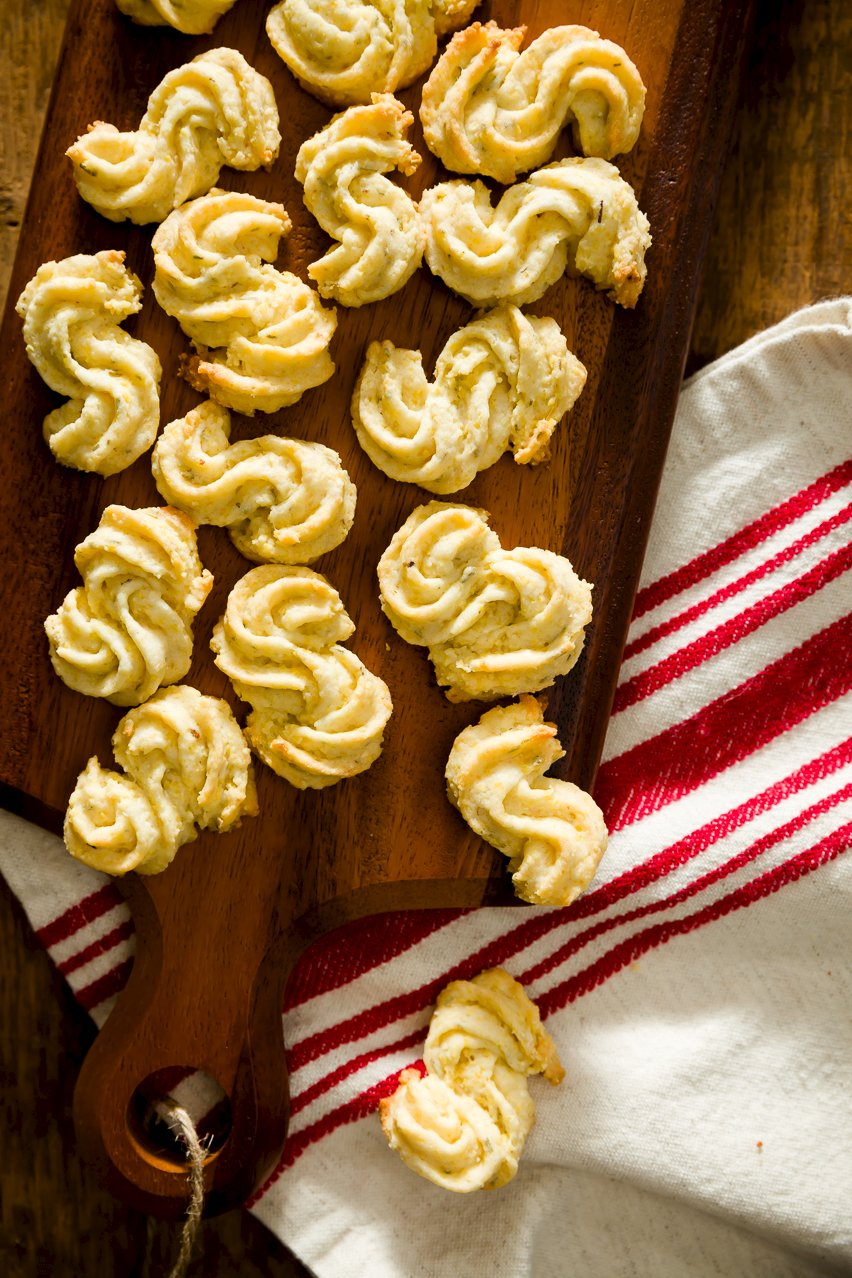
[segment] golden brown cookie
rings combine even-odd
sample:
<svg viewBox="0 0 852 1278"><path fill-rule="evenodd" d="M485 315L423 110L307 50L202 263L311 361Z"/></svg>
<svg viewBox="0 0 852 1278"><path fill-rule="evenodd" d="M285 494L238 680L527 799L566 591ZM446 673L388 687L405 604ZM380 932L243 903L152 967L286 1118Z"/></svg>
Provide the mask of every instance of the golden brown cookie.
<svg viewBox="0 0 852 1278"><path fill-rule="evenodd" d="M94 756L79 777L66 811L64 834L67 851L90 867L114 875L122 875L132 870L142 874L157 874L168 866L179 847L195 839L200 828L224 832L237 826L243 817L257 815L257 801L249 749L227 703L181 684L161 691L122 718L113 737L113 751L121 773L102 768Z"/></svg>
<svg viewBox="0 0 852 1278"><path fill-rule="evenodd" d="M411 1169L441 1187L461 1193L502 1187L515 1176L523 1145L535 1119L535 1108L526 1082L529 1076L540 1073L552 1084L558 1084L564 1076L553 1041L543 1028L538 1010L520 985L499 967L484 972L469 981L452 981L439 996L429 1029L424 1052L425 1076L413 1069L401 1071L397 1092L380 1103L381 1124L388 1143Z"/></svg>
<svg viewBox="0 0 852 1278"><path fill-rule="evenodd" d="M230 443L231 420L227 409L208 401L164 427L152 455L152 469L159 492L168 503L186 512L197 523L226 527L238 551L253 562L308 563L339 545L347 536L354 518L356 491L337 453L322 444L270 435Z"/></svg>
<svg viewBox="0 0 852 1278"><path fill-rule="evenodd" d="M520 306L535 301L569 269L584 276L624 307L634 307L646 279L645 254L651 243L648 220L638 206L634 192L611 163L593 158L562 160L535 171L527 179L508 188L494 207L489 189L481 182L447 181L425 191L419 205L426 232L425 259L431 271L475 306L489 306L505 300Z"/></svg>
<svg viewBox="0 0 852 1278"><path fill-rule="evenodd" d="M527 317L517 307L502 304L452 334L439 355L432 383L426 379L420 352L396 348L391 341L371 343L352 398L352 420L359 442L375 465L392 479L415 484L437 494L455 493L470 484L477 473L493 465L508 448L519 464L538 464L548 458L550 439L557 425L573 405L585 384L586 369L571 353L555 319Z"/></svg>
<svg viewBox="0 0 852 1278"><path fill-rule="evenodd" d="M416 202L384 174L397 170L411 175L420 163L420 157L405 139L414 117L391 94L374 94L370 106L354 106L335 116L327 126L302 145L297 156L295 176L303 186L305 205L337 245L307 269L322 295L351 308L380 300L401 289L421 263L424 246L424 231Z"/></svg>
<svg viewBox="0 0 852 1278"><path fill-rule="evenodd" d="M226 407L251 416L257 411L270 413L297 401L303 393L329 380L335 368L328 349L337 324L336 313L323 307L316 293L297 276L272 266L281 236L289 233L291 222L283 207L244 193L214 190L170 213L152 238L155 266L153 289L160 306L176 319L199 353L186 360L182 371L193 386Z"/></svg>
<svg viewBox="0 0 852 1278"><path fill-rule="evenodd" d="M367 670L355 653L341 645L355 630L338 594L325 578L307 567L265 566L253 569L237 582L229 597L225 616L217 623L211 644L217 666L229 677L238 696L252 705L245 731L252 748L279 775L300 789L320 789L365 771L379 757L384 729L392 710L390 693L382 680Z"/></svg>
<svg viewBox="0 0 852 1278"><path fill-rule="evenodd" d="M437 51L437 39L467 22L480 0L279 0L269 12L266 28L273 47L305 89L319 99L337 107L368 102L373 92L393 92L410 84L428 69Z"/></svg>
<svg viewBox="0 0 852 1278"><path fill-rule="evenodd" d="M119 706L138 705L164 685L179 681L189 670L192 654L192 621L212 588L213 576L203 568L198 554L194 524L183 512L167 507L132 509L113 504L105 509L97 529L78 545L73 558L84 584L70 591L61 605L45 622L53 668L66 685L83 695L103 697Z"/></svg>
<svg viewBox="0 0 852 1278"><path fill-rule="evenodd" d="M509 185L518 176L548 162L564 127L571 122L576 148L584 155L608 160L631 149L637 140L644 111L645 89L638 71L621 47L583 26L557 26L547 30L520 52L527 28L502 29L495 22L475 23L454 36L424 85L420 114L426 144L447 168L455 172L487 175Z"/></svg>
<svg viewBox="0 0 852 1278"><path fill-rule="evenodd" d="M172 209L212 188L223 165L247 171L270 165L277 155L280 142L277 108L270 82L254 70L236 49L221 48L208 51L168 73L152 93L138 130L121 132L114 125L97 121L68 150L80 196L111 221L129 220L141 224L162 221Z"/></svg>
<svg viewBox="0 0 852 1278"><path fill-rule="evenodd" d="M162 367L154 349L126 333L119 325L141 308L142 283L124 266L125 253L108 249L93 255L82 254L43 264L20 295L16 308L21 318L28 357L49 387L69 400L44 418L44 436L56 459L67 466L108 476L125 469L153 444L159 425L159 386Z"/></svg>
<svg viewBox="0 0 852 1278"><path fill-rule="evenodd" d="M566 558L545 549L521 547L506 551L488 524L488 513L467 506L434 501L415 509L394 537L377 565L383 611L405 642L427 647L438 681L451 701L488 700L546 688L575 665L583 646L584 630L592 617L591 586L579 578Z"/></svg>
<svg viewBox="0 0 852 1278"><path fill-rule="evenodd" d="M463 730L454 742L446 767L448 797L474 831L509 858L515 891L523 900L540 905L567 906L587 888L607 847L607 831L601 811L590 795L575 785L543 774L565 754L556 738L556 725L544 722L542 708L533 696L523 696L518 703L488 710L477 723Z"/></svg>
<svg viewBox="0 0 852 1278"><path fill-rule="evenodd" d="M219 18L232 7L236 0L115 0L119 10L141 25L152 26L166 25L185 34L203 34L212 31Z"/></svg>

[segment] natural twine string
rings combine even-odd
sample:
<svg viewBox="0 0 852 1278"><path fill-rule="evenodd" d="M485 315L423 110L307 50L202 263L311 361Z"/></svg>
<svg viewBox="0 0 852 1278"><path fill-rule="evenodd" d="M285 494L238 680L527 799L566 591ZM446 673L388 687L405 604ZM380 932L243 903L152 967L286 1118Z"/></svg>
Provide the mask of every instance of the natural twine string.
<svg viewBox="0 0 852 1278"><path fill-rule="evenodd" d="M183 1278L187 1271L202 1219L204 1192L204 1168L205 1148L198 1135L189 1113L173 1101L163 1101L157 1103L157 1110L177 1139L186 1149L188 1157L188 1174L190 1198L181 1232L179 1254L167 1278ZM148 1273L152 1244L152 1222L149 1217L147 1256L144 1272Z"/></svg>

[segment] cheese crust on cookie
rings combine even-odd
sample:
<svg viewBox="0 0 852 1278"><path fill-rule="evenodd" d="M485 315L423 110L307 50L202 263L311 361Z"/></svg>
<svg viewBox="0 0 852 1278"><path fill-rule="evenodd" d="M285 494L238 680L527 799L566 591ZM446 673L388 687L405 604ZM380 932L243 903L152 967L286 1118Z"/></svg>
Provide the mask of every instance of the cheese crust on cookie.
<svg viewBox="0 0 852 1278"><path fill-rule="evenodd" d="M355 631L337 592L322 575L306 567L264 566L253 569L237 582L229 596L225 615L216 625L211 643L217 666L229 677L238 696L252 706L245 730L251 747L272 770L299 789L320 789L361 773L373 764L381 752L383 732L392 710L389 689L342 642Z"/></svg>
<svg viewBox="0 0 852 1278"><path fill-rule="evenodd" d="M242 171L268 167L277 156L280 143L277 108L270 82L254 70L237 50L221 47L201 54L190 62L169 72L153 91L137 131L120 131L110 123L96 122L67 150L80 196L111 221L130 220L139 224L162 221L173 209L214 186L223 164Z"/></svg>
<svg viewBox="0 0 852 1278"><path fill-rule="evenodd" d="M295 177L304 187L304 204L337 245L307 269L323 297L331 298L350 308L384 299L402 288L421 263L424 247L424 231L416 202L384 174L397 170L410 175L420 165L420 158L405 137L414 117L391 94L374 94L370 106L354 106L334 117L327 126L301 146L296 159Z"/></svg>
<svg viewBox="0 0 852 1278"><path fill-rule="evenodd" d="M176 319L199 353L184 361L183 373L193 386L226 407L251 416L257 411L270 413L296 402L304 392L329 380L335 368L328 349L337 325L336 313L323 307L316 293L297 276L273 267L280 239L292 226L284 207L244 193L214 190L174 211L157 230L152 241L155 266L153 289L160 306Z"/></svg>
<svg viewBox="0 0 852 1278"><path fill-rule="evenodd" d="M138 705L164 685L179 681L189 670L192 654L192 622L212 587L213 577L202 565L198 555L194 523L182 512L166 507L134 509L112 504L106 508L96 529L78 545L73 558L84 584L70 591L61 605L44 623L54 670L67 686L84 695L102 697L119 706Z"/></svg>
<svg viewBox="0 0 852 1278"><path fill-rule="evenodd" d="M592 617L591 586L579 578L566 558L545 549L522 547L506 551L489 525L487 512L466 506L435 501L416 508L395 535L378 563L382 609L404 641L427 648L438 680L450 701L487 700L545 689L574 666L582 649L585 629Z"/></svg>
<svg viewBox="0 0 852 1278"><path fill-rule="evenodd" d="M43 264L20 295L16 308L21 318L28 357L50 389L69 398L68 402L44 417L44 436L57 461L67 466L104 475L114 474L130 465L153 444L159 425L159 388L161 368L157 354L150 346L126 333L119 324L141 309L142 286L137 276L125 268L123 251L105 250L93 255L80 254Z"/></svg>
<svg viewBox="0 0 852 1278"><path fill-rule="evenodd" d="M208 400L164 428L152 455L152 468L157 488L164 500L188 514L196 523L226 527L237 550L255 563L308 563L338 546L346 537L353 523L357 492L336 452L322 444L271 435L230 443L231 421L228 410Z"/></svg>
<svg viewBox="0 0 852 1278"><path fill-rule="evenodd" d="M440 994L430 1024L424 1051L425 1076L412 1068L401 1072L397 1090L379 1103L382 1128L389 1145L413 1171L441 1187L459 1193L502 1187L515 1176L523 1146L536 1117L527 1079L539 1073L554 1086L565 1077L553 1041L542 1026L539 1011L518 982L498 967L471 979L451 982Z"/></svg>
<svg viewBox="0 0 852 1278"><path fill-rule="evenodd" d="M273 47L305 89L319 99L337 107L369 102L373 92L393 92L410 84L428 69L437 53L437 39L467 22L480 0L278 0L267 17L266 29Z"/></svg>
<svg viewBox="0 0 852 1278"><path fill-rule="evenodd" d="M236 0L116 0L118 9L140 25L153 26L167 25L185 34L204 34L212 31L218 19L232 7Z"/></svg>
<svg viewBox="0 0 852 1278"><path fill-rule="evenodd" d="M634 192L615 167L603 159L572 159L559 161L533 172L527 179L508 188L494 207L488 188L482 182L448 181L425 191L419 205L426 233L425 259L431 271L475 306L491 306L502 300L521 305L535 301L568 270L584 276L624 307L634 307L646 279L645 254L651 243L648 220L638 206Z"/></svg>
<svg viewBox="0 0 852 1278"><path fill-rule="evenodd" d="M64 836L67 850L77 859L95 869L117 876L132 871L147 875L163 871L181 846L195 839L200 828L224 833L238 825L243 817L257 815L257 800L250 751L227 703L183 684L160 691L121 719L113 737L113 753L122 773L103 768L94 756L79 777L65 813Z"/></svg>
<svg viewBox="0 0 852 1278"><path fill-rule="evenodd" d="M571 353L555 319L526 317L516 306L501 305L452 334L438 358L432 383L427 380L420 352L398 348L390 341L370 343L351 403L353 423L359 442L375 465L392 479L416 484L438 495L456 492L470 484L477 473L493 465L508 448L520 464L537 464L547 459L552 432L577 399L585 383L586 369Z"/></svg>
<svg viewBox="0 0 852 1278"><path fill-rule="evenodd" d="M581 154L608 160L633 148L638 136L644 111L645 89L637 69L621 47L583 26L559 26L548 29L521 52L526 28L502 29L494 22L476 23L453 37L424 86L420 114L427 146L453 172L489 176L508 185L518 176L548 162L564 127L571 122L575 145Z"/></svg>
<svg viewBox="0 0 852 1278"><path fill-rule="evenodd" d="M590 795L572 783L543 775L564 753L556 737L556 725L544 721L542 709L534 697L524 695L517 704L489 709L477 723L463 730L453 744L446 768L448 796L471 828L509 858L515 891L523 900L540 905L567 906L587 888L606 849L608 835L602 813Z"/></svg>

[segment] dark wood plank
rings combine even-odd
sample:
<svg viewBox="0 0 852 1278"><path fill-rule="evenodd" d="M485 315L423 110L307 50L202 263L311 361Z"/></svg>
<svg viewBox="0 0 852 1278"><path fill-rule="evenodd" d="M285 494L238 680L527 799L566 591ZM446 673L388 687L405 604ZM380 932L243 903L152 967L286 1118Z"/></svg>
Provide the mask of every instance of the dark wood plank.
<svg viewBox="0 0 852 1278"><path fill-rule="evenodd" d="M228 837L198 840L163 876L132 888L139 949L131 986L90 1054L78 1094L78 1128L90 1154L121 1190L145 1206L179 1211L184 1179L128 1140L125 1109L136 1083L158 1065L187 1064L209 1069L231 1094L235 1132L211 1168L211 1204L220 1208L243 1198L281 1144L286 1116L279 1010L285 974L307 939L344 917L382 909L507 899L507 880L493 853L468 831L445 800L442 773L451 739L482 707L449 705L434 684L422 654L397 641L378 609L374 571L378 557L420 494L379 476L356 447L346 408L367 339L392 334L398 343L422 346L429 360L470 310L423 272L389 302L340 316L336 378L272 421L275 427L337 446L360 490L360 512L350 540L319 564L341 591L358 627L355 648L391 685L396 708L381 761L362 777L319 794L299 794L261 769L261 817ZM596 586L596 613L582 664L551 699L569 754L568 776L589 785L595 771L687 345L698 277L732 104L731 79L743 45L746 1L703 0L686 6L590 0L571 14L627 45L649 85L648 110L640 144L621 165L651 216L654 237L648 289L635 313L619 311L582 281L562 280L534 310L556 314L590 372L589 385L547 468L528 474L505 459L466 490L463 500L490 508L504 544L533 543L564 551ZM52 399L24 358L19 321L8 307L3 330L7 361L6 483L0 497L7 619L0 641L5 693L0 718L0 781L57 812L81 767L93 749L105 758L118 711L65 690L50 671L40 625L73 582L72 550L111 500L137 506L158 501L145 459L108 481L67 472L51 463L37 426ZM329 112L295 87L261 35L265 5L245 0L204 41L130 28L107 0L74 4L11 284L11 300L44 259L111 246L126 248L130 265L150 282L150 230L108 224L77 198L62 152L94 116L129 127L139 119L148 91L167 69L206 47L232 42L273 81L283 112L283 156L270 174L223 174L223 184L285 201L296 225L284 262L301 273L323 246L289 171L298 143L326 121ZM229 693L206 648L231 583L247 569L223 534L205 528L199 535L203 559L216 575L216 588L196 628L196 658L189 679L207 692ZM157 348L164 366L163 420L185 412L198 398L175 374L186 340L150 299L134 330ZM482 11L508 25L525 17L533 33L565 16L559 0L495 0ZM429 156L410 187L415 193L440 176ZM415 106L416 88L401 96Z"/></svg>
<svg viewBox="0 0 852 1278"><path fill-rule="evenodd" d="M742 100L722 181L714 227L709 244L687 371L700 367L800 307L852 290L852 222L848 214L850 112L852 108L847 80L852 51L852 6L839 0L758 0L754 37L743 81Z"/></svg>

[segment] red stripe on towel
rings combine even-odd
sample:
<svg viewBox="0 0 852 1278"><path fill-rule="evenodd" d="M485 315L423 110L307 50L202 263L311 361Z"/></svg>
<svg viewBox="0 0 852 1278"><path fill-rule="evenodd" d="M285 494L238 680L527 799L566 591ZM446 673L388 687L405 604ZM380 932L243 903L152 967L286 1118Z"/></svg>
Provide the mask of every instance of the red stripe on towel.
<svg viewBox="0 0 852 1278"><path fill-rule="evenodd" d="M633 619L637 619L655 607L702 580L817 506L820 502L852 480L852 461L846 461L740 530L679 568L639 591L634 602Z"/></svg>
<svg viewBox="0 0 852 1278"><path fill-rule="evenodd" d="M290 1067L293 1072L341 1046L367 1036L395 1021L419 1012L431 1003L448 980L469 977L483 968L504 962L514 954L539 940L553 930L599 912L700 854L715 842L783 799L836 770L852 757L852 742L845 742L752 798L653 856L648 861L598 889L591 892L564 910L532 913L522 922L428 984L367 1009L312 1035L293 1045L290 1052Z"/></svg>
<svg viewBox="0 0 852 1278"><path fill-rule="evenodd" d="M324 1136L342 1126L374 1113L380 1100L393 1094L398 1085L399 1071L395 1071L357 1096L353 1100L324 1116L287 1140L279 1163L265 1182L245 1204L249 1208L256 1204L266 1191L275 1183L286 1168L292 1165L305 1150ZM406 1068L418 1068L422 1074L426 1071L421 1060Z"/></svg>
<svg viewBox="0 0 852 1278"><path fill-rule="evenodd" d="M720 865L708 871L669 896L604 920L578 934L517 978L524 985L540 979L573 956L599 935L630 922L678 905L746 866L818 818L852 797L852 784L829 795L774 830L767 833ZM852 830L852 823L845 828Z"/></svg>
<svg viewBox="0 0 852 1278"><path fill-rule="evenodd" d="M113 948L134 934L134 928L131 920L125 920L120 925L96 940L86 947L57 964L57 969L61 974L66 976Z"/></svg>
<svg viewBox="0 0 852 1278"><path fill-rule="evenodd" d="M625 826L678 799L757 750L843 694L852 686L852 663L837 658L852 645L852 615L830 625L756 675L709 704L695 714L601 765L594 793L611 830Z"/></svg>
<svg viewBox="0 0 852 1278"><path fill-rule="evenodd" d="M749 635L771 620L812 596L852 568L852 544L833 552L796 579L761 599L751 606L620 685L615 694L612 711L613 715L647 697Z"/></svg>
<svg viewBox="0 0 852 1278"><path fill-rule="evenodd" d="M849 847L852 836L852 823L848 823L809 848L683 919L670 920L657 924L625 940L582 972L549 990L535 1000L543 1017L549 1015L592 990L640 956L677 936L688 934L741 908L745 908L763 899L834 859Z"/></svg>
<svg viewBox="0 0 852 1278"><path fill-rule="evenodd" d="M329 1091L340 1082L374 1061L394 1052L402 1051L424 1040L427 1032L427 1026L423 1025L407 1035L389 1044L371 1050L349 1060L295 1096L292 1101L291 1115L295 1115L310 1104L319 1096Z"/></svg>
<svg viewBox="0 0 852 1278"><path fill-rule="evenodd" d="M668 896L603 920L576 934L563 945L516 978L526 986L561 965L599 937L624 925L677 906L749 864L798 831L852 796L852 783L820 800L774 830L768 832L730 858ZM404 1050L424 1038L426 1027L422 1026L404 1037L347 1061L294 1097L292 1113L296 1113L349 1076L381 1056ZM491 953L487 967L504 962L521 947L512 946L510 938L506 938L507 944L504 953ZM450 979L456 979L456 970L451 970L436 981L440 991ZM432 1000L428 999L417 1010L424 1010Z"/></svg>
<svg viewBox="0 0 852 1278"><path fill-rule="evenodd" d="M121 990L126 983L133 965L133 958L124 961L96 980L76 991L74 996L84 1009L90 1012L101 1003Z"/></svg>
<svg viewBox="0 0 852 1278"><path fill-rule="evenodd" d="M284 1009L288 1011L316 996L344 986L383 963L391 960L435 932L469 912L464 909L438 909L394 913L383 916L372 915L343 925L312 943L301 957L287 986Z"/></svg>
<svg viewBox="0 0 852 1278"><path fill-rule="evenodd" d="M852 738L845 741L736 807L719 815L704 825L598 888L590 891L571 907L570 919L574 921L596 913L640 890L696 857L719 840L795 793L799 792L852 761Z"/></svg>
<svg viewBox="0 0 852 1278"><path fill-rule="evenodd" d="M102 888L86 897L65 911L50 922L37 930L36 934L43 945L48 948L62 942L89 923L123 903L123 897L113 883L108 883Z"/></svg>
<svg viewBox="0 0 852 1278"><path fill-rule="evenodd" d="M627 643L623 653L623 662L641 653L669 634L674 633L793 559L852 518L852 503L757 567L676 615L655 626L637 638Z"/></svg>

